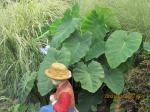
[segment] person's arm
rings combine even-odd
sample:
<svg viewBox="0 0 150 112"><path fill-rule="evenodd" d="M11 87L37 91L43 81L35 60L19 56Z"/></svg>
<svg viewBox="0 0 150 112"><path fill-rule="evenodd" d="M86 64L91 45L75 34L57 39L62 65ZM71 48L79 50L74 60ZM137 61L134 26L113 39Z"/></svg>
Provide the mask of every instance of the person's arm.
<svg viewBox="0 0 150 112"><path fill-rule="evenodd" d="M70 93L66 92L65 92L61 93L61 94L58 100L54 102L52 102L53 107L55 111L56 112L68 112L71 101L71 97Z"/></svg>

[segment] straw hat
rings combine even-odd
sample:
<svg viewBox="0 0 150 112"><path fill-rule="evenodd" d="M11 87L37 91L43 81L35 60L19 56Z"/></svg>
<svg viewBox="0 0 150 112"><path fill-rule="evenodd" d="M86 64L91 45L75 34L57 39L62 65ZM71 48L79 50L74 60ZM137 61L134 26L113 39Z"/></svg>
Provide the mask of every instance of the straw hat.
<svg viewBox="0 0 150 112"><path fill-rule="evenodd" d="M49 78L57 80L62 80L69 79L71 76L71 71L69 71L65 65L60 63L53 63L50 68L46 69L45 72L45 73Z"/></svg>

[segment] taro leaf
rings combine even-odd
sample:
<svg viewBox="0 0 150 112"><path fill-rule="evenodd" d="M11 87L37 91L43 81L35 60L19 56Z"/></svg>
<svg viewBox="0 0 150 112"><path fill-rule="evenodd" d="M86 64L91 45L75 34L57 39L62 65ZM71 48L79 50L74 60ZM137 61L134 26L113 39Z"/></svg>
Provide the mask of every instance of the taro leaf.
<svg viewBox="0 0 150 112"><path fill-rule="evenodd" d="M130 70L133 69L134 65L133 67L134 63L133 59L134 61L134 56L133 56L129 58L128 58L126 62L120 64L118 68L116 69L119 69L121 72L126 73Z"/></svg>
<svg viewBox="0 0 150 112"><path fill-rule="evenodd" d="M114 93L119 95L123 90L124 86L124 74L118 70L106 70L105 68L105 75L104 82L107 86L107 87L111 89L112 93L113 91Z"/></svg>
<svg viewBox="0 0 150 112"><path fill-rule="evenodd" d="M65 13L64 14L63 21L67 20L71 18L79 18L80 16L80 9L79 4L75 4L71 9L67 9Z"/></svg>
<svg viewBox="0 0 150 112"><path fill-rule="evenodd" d="M64 12L64 17L63 18L59 18L57 19L53 22L52 23L50 26L50 30L52 35L54 35L55 34L58 27L60 25L64 22L70 19L75 18L79 18L80 16L79 11L80 13L80 9L78 4L75 4L71 9L67 9L65 13Z"/></svg>
<svg viewBox="0 0 150 112"><path fill-rule="evenodd" d="M78 63L76 67L73 72L73 76L75 80L76 81L81 83L81 87L86 90L88 90L88 91L93 93L97 91L100 86L101 88L101 86L103 82L102 83L102 78L104 78L104 71L102 65L100 63L93 61L87 66L83 63L82 62Z"/></svg>
<svg viewBox="0 0 150 112"><path fill-rule="evenodd" d="M113 12L110 8L96 7L96 11L100 19L103 20L104 24L105 22L105 26L106 24L108 28L118 29L122 28L121 27L120 23L114 11Z"/></svg>
<svg viewBox="0 0 150 112"><path fill-rule="evenodd" d="M57 30L54 36L52 37L51 44L52 47L56 48L60 47L61 43L66 39L69 38L69 37L71 34L72 33L77 29L79 28L80 24L80 19L78 18L73 18L68 20L67 20L63 22L60 26L58 26Z"/></svg>
<svg viewBox="0 0 150 112"><path fill-rule="evenodd" d="M136 32L134 32L129 34L128 35L126 31L125 31L120 30L116 31L110 36L106 42L105 51L106 57L109 64L111 68L115 68L118 67L121 63L126 61L127 59L133 55L133 53L137 51L142 41L142 35L140 33Z"/></svg>
<svg viewBox="0 0 150 112"><path fill-rule="evenodd" d="M105 24L104 22L103 24L103 22L99 17L96 11L97 10L92 10L85 18L83 21L81 28L82 32L84 32L89 31L93 33L93 38L101 38L99 39L103 40L107 32L107 30Z"/></svg>
<svg viewBox="0 0 150 112"><path fill-rule="evenodd" d="M59 18L57 19L53 22L52 23L50 26L50 30L52 36L53 35L55 34L58 27L58 26L62 24L62 19Z"/></svg>
<svg viewBox="0 0 150 112"><path fill-rule="evenodd" d="M77 62L83 57L85 56L89 49L91 42L92 36L90 32L85 32L87 33L83 34L82 38L79 31L77 31L73 33L71 37L66 40L63 45L70 50L71 54L71 59L70 64L73 64Z"/></svg>
<svg viewBox="0 0 150 112"><path fill-rule="evenodd" d="M150 55L150 42L144 42L144 48Z"/></svg>
<svg viewBox="0 0 150 112"><path fill-rule="evenodd" d="M29 73L31 72L27 72L27 73L22 76L24 77L22 77L20 82L18 86L18 91L19 99L23 104L26 100L26 99L31 91L34 85L34 83L36 79L37 73L35 72Z"/></svg>
<svg viewBox="0 0 150 112"><path fill-rule="evenodd" d="M92 44L88 53L86 57L86 60L90 60L94 58L96 58L102 55L104 52L105 47L103 46L105 45L104 38L106 35L106 34L110 28L118 29L120 28L120 24L115 14L112 10L108 8L97 7L89 13L85 18L84 20L81 28L83 32L87 31L88 30L92 32L93 34Z"/></svg>
<svg viewBox="0 0 150 112"><path fill-rule="evenodd" d="M99 40L101 39L93 39L93 41L89 51L86 56L86 60L90 60L94 58L97 58L104 53L105 43L106 42Z"/></svg>
<svg viewBox="0 0 150 112"><path fill-rule="evenodd" d="M95 93L94 94L92 93L87 92L89 91L83 90L81 91L80 92L78 98L78 103L77 107L80 112L93 112L91 110L91 106L94 105L96 105L102 102L102 95L100 91L99 90Z"/></svg>
<svg viewBox="0 0 150 112"><path fill-rule="evenodd" d="M59 50L53 49L55 48L50 48L48 52L48 53L44 59L44 61L40 64L40 68L38 72L38 90L42 96L46 95L51 89L52 91L53 86L49 78L45 75L44 70L45 72L45 69L49 68L51 64L55 62L59 62L65 64L67 67L70 61L70 53L66 48Z"/></svg>

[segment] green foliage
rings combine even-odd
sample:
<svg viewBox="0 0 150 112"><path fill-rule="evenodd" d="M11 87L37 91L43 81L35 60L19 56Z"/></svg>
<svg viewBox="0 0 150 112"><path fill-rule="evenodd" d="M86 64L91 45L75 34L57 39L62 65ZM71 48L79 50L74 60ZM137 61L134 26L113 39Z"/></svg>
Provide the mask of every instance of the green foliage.
<svg viewBox="0 0 150 112"><path fill-rule="evenodd" d="M92 43L88 52L85 58L86 58L87 61L93 59L93 58L97 58L103 54L104 54L105 48L105 42L100 40L101 39L96 38L94 39L93 37L92 42ZM97 51L97 49L98 49L98 50Z"/></svg>
<svg viewBox="0 0 150 112"><path fill-rule="evenodd" d="M102 78L104 78L104 71L102 65L100 63L93 61L87 66L83 63L78 63L77 67L75 68L73 72L73 76L75 80L76 81L81 83L82 88L88 90L90 92L94 93L101 87L102 83L103 83Z"/></svg>
<svg viewBox="0 0 150 112"><path fill-rule="evenodd" d="M19 83L18 88L19 86L18 92L19 98L22 103L24 103L27 98L27 97L31 91L32 87L33 89L34 84L37 74L36 72L30 73L31 72L26 72L28 73L25 73L21 79L21 81Z"/></svg>
<svg viewBox="0 0 150 112"><path fill-rule="evenodd" d="M77 4L71 9L66 11L63 18L58 20L52 24L51 30L55 33L50 44L54 47L49 50L47 55L44 60L40 66L38 78L38 86L39 92L43 95L47 94L52 88L50 81L44 73L44 70L54 62L56 61L61 62L67 65L72 70L73 78L76 82L81 84L81 88L88 91L85 93L80 92L78 97L79 107L79 111L84 112L91 112L91 106L97 106L97 104L101 100L95 99L97 96L97 91L102 88L102 84L107 86L113 93L117 94L121 94L124 88L124 76L123 72L126 73L125 70L121 71L122 66L118 65L124 64L128 58L132 56L134 52L136 52L140 46L142 39L141 34L136 32L131 33L128 35L126 31L118 30L120 31L114 31L119 29L120 25L113 11L107 8L97 7L89 12L84 18L79 17L78 12L79 12ZM60 57L57 60L56 57L57 57L56 52L60 52L62 53L58 53ZM62 49L67 49L62 52ZM59 48L61 50L55 50Z"/></svg>
<svg viewBox="0 0 150 112"><path fill-rule="evenodd" d="M38 104L30 104L30 105L27 111L30 112L38 112L40 107L40 104L36 103Z"/></svg>
<svg viewBox="0 0 150 112"><path fill-rule="evenodd" d="M93 34L92 44L88 53L87 52L86 60L91 60L93 58L97 58L104 53L105 46L104 37L105 37L107 32L109 32L110 29L115 28L120 28L120 25L118 20L115 15L113 11L108 8L106 8L96 7L96 8L87 14L83 21L81 28L82 32L84 32L88 30L92 32ZM98 49L100 50L97 50Z"/></svg>
<svg viewBox="0 0 150 112"><path fill-rule="evenodd" d="M39 111L39 109L40 105L38 104L27 104L29 105L25 104L16 104L12 106L9 110L9 112L35 112Z"/></svg>
<svg viewBox="0 0 150 112"><path fill-rule="evenodd" d="M92 106L95 105L102 103L101 102L102 96L100 90L99 90L93 94L88 92L88 91L83 90L81 91L80 92L78 98L79 99L78 102L77 108L82 112L94 112L92 110Z"/></svg>
<svg viewBox="0 0 150 112"><path fill-rule="evenodd" d="M63 44L63 46L69 49L71 53L71 58L70 65L75 63L79 61L80 59L84 57L89 50L89 47L91 43L92 36L90 32L87 32L82 35L82 38L80 32L78 31L76 32L74 32L69 39L66 40Z"/></svg>
<svg viewBox="0 0 150 112"><path fill-rule="evenodd" d="M103 7L105 8L97 8L96 11L97 9L97 14L98 14L101 21L103 21L103 24L104 22L106 26L110 29L112 28L117 29L121 28L120 23L118 20L117 16L116 18L116 13L112 10L109 8Z"/></svg>
<svg viewBox="0 0 150 112"><path fill-rule="evenodd" d="M150 42L144 42L144 45L143 43L144 47L143 45L144 49L150 54Z"/></svg>
<svg viewBox="0 0 150 112"><path fill-rule="evenodd" d="M7 89L7 95L9 96L16 97L17 89L19 83L21 78L25 73L29 71L33 72L38 70L42 57L39 53L39 48L43 42L47 41L47 36L44 32L42 28L44 25L48 25L58 17L62 17L65 10L70 7L69 3L63 0L41 0L43 1L35 0L15 0L18 1L12 0L4 0L7 2L5 6L0 8L0 17L1 15L0 22L0 58L1 56L0 63L0 77L2 78L2 82L3 86ZM49 34L49 29L48 32Z"/></svg>
<svg viewBox="0 0 150 112"><path fill-rule="evenodd" d="M118 70L105 70L105 76L104 83L110 88L112 92L115 92L113 93L120 95L118 94L122 93L124 86L124 75L123 77L124 74Z"/></svg>
<svg viewBox="0 0 150 112"><path fill-rule="evenodd" d="M119 71L117 71L120 64L126 61L126 59L132 55L137 51L141 41L141 37L138 42L138 38L133 38L131 34L136 34L132 33L127 37L131 36L131 41L135 41L133 43L129 42L125 43L133 47L132 52L129 56L126 51L120 51L127 56L125 60L119 60L119 64L113 64L113 67L110 65L110 60L106 61L106 56L108 60L108 51L105 50L105 43L111 53L115 51L107 45L113 46L118 45L120 41L116 44L114 41L121 40L121 42L126 38L126 34L122 35L122 33L116 36L112 36L114 33L109 37L109 34L121 27L114 13L111 9L105 8L97 7L92 10L82 19L79 14L80 11L77 3L72 9L68 9L63 15L64 10L68 7L68 2L57 0L45 0L41 1L35 0L30 1L22 0L20 2L12 4L12 7L9 3L8 6L1 10L0 27L0 42L0 55L2 58L0 65L1 65L0 69L2 74L2 81L7 79L6 86L8 85L7 90L13 86L15 87L19 84L19 89L22 94L20 94L20 99L24 102L29 94L33 86L36 75L32 74L39 69L38 73L37 84L39 93L43 96L49 93L53 87L51 82L49 78L45 75L44 71L54 62L59 62L64 64L72 69L75 82L79 82L82 87L78 89L82 89L89 90L85 96L90 97L90 102L87 103L88 107L86 112L90 111L92 105L96 106L100 99L96 99L99 92L95 92L98 90L102 91L101 88L103 83L110 88L113 93L119 94L122 92L124 83L123 74ZM38 49L44 42L49 43L46 41L50 40L50 32L53 37L51 41L49 42L51 47L48 52L48 53L44 58L41 64L42 57L39 53ZM26 106L20 106L23 104L19 104L13 107L15 111L27 111ZM84 108L85 104L84 102L89 99L83 99L82 92L79 101ZM113 70L107 66L106 70L110 69L109 71L104 72L103 67L109 64L112 68L116 68ZM58 18L57 21L52 24L49 31L49 24L55 20L59 16L64 18ZM30 111L34 111L37 106L33 106ZM116 53L117 58L118 57L123 54ZM23 75L28 72L31 71L30 75ZM12 89L16 91L17 87ZM79 108L81 112L83 108ZM111 39L113 40L111 44ZM13 85L10 84L13 82Z"/></svg>
<svg viewBox="0 0 150 112"><path fill-rule="evenodd" d="M115 68L119 66L122 62L124 62L130 57L134 54L133 53L137 51L142 41L142 35L139 33L135 32L128 34L127 33L127 32L120 30L118 31L116 31L112 34L111 35L109 39L107 40L106 45L105 52L107 59L108 62L111 68Z"/></svg>
<svg viewBox="0 0 150 112"><path fill-rule="evenodd" d="M146 41L150 41L150 31L149 33L150 27L150 20L149 22L150 14L149 16L150 8L150 1L148 0L100 0L99 5L108 6L106 7L111 7L117 14L117 16L121 24L123 30L133 31L133 32L137 31L141 33L143 36L143 37Z"/></svg>
<svg viewBox="0 0 150 112"><path fill-rule="evenodd" d="M105 25L106 24L103 19L105 17L101 15L103 14L99 14L98 11L98 7L97 9L93 10L86 15L88 16L85 16L85 19L83 21L81 29L82 29L82 32L84 32L88 30L92 32L93 33L93 37L96 38L101 38L99 39L103 40L107 32L107 29ZM100 33L97 33L98 32Z"/></svg>
<svg viewBox="0 0 150 112"><path fill-rule="evenodd" d="M76 0L79 4L81 9L80 14L83 18L87 13L93 9L94 9L94 7L100 3L100 0Z"/></svg>
<svg viewBox="0 0 150 112"><path fill-rule="evenodd" d="M37 86L38 84L38 90L42 96L46 95L53 87L50 79L46 76L44 70L45 72L45 69L49 68L51 64L55 62L59 62L65 64L67 66L70 62L70 53L66 48L60 49L62 50L57 50L53 48L50 48L47 55L44 59L44 61L40 64L40 68L38 72L38 81Z"/></svg>
<svg viewBox="0 0 150 112"><path fill-rule="evenodd" d="M72 18L79 18L80 16L80 8L78 4L77 3L70 9L66 10L66 13L65 11L64 16L62 20L64 21Z"/></svg>
<svg viewBox="0 0 150 112"><path fill-rule="evenodd" d="M75 18L79 18L80 17L79 12L80 14L80 9L78 4L76 4L71 8L66 10L65 14L64 12L64 17L62 18L56 19L50 26L50 30L52 31L50 31L53 36L56 32L58 28L58 27L62 22L71 20L72 18L73 20L73 16Z"/></svg>
<svg viewBox="0 0 150 112"><path fill-rule="evenodd" d="M65 10L67 11L64 13L64 17L61 19L59 19L55 22L54 23L50 28L52 31L52 33L55 33L53 37L52 36L51 44L53 47L58 48L60 47L61 43L71 35L71 32L72 34L75 30L79 29L80 24L79 11L79 7L77 4L73 6L72 9Z"/></svg>
<svg viewBox="0 0 150 112"><path fill-rule="evenodd" d="M25 112L27 109L27 105L19 104L15 104L17 105L12 106L10 110L10 111L15 112Z"/></svg>
<svg viewBox="0 0 150 112"><path fill-rule="evenodd" d="M54 36L51 41L51 45L56 48L60 47L61 43L71 35L71 33L72 33L77 29L79 28L80 20L79 18L74 18L72 19L66 20L66 21L62 23L64 24L62 24L58 27Z"/></svg>

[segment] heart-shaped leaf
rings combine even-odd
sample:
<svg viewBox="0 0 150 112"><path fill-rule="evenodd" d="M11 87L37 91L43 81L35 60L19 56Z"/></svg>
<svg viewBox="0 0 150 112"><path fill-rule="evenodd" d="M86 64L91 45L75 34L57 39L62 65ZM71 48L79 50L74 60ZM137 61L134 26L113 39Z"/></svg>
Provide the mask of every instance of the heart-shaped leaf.
<svg viewBox="0 0 150 112"><path fill-rule="evenodd" d="M123 73L118 70L105 70L105 75L104 82L108 87L109 88L113 91L111 92L113 92L119 95L123 90L124 86L124 77Z"/></svg>
<svg viewBox="0 0 150 112"><path fill-rule="evenodd" d="M79 31L77 31L73 33L71 37L66 40L63 45L64 46L70 50L71 54L71 59L70 64L73 64L77 62L83 57L85 56L89 49L89 47L91 43L92 36L90 32L85 32L87 33L83 34L82 38Z"/></svg>
<svg viewBox="0 0 150 112"><path fill-rule="evenodd" d="M44 59L44 61L40 64L40 68L38 72L38 90L42 96L47 94L53 87L53 86L50 79L46 76L44 72L45 70L46 69L50 67L52 63L57 62L59 62L65 64L67 67L70 61L70 51L69 53L68 49L64 48L60 50L57 50L53 48L50 48L47 55Z"/></svg>
<svg viewBox="0 0 150 112"><path fill-rule="evenodd" d="M106 42L105 51L106 57L109 64L111 68L115 68L119 66L122 62L124 62L130 57L134 54L133 53L137 51L142 41L142 35L140 33L134 32L129 34L128 35L126 31L118 30L120 31L116 31L110 36Z"/></svg>
<svg viewBox="0 0 150 112"><path fill-rule="evenodd" d="M81 87L84 89L88 90L88 91L93 93L97 91L102 84L103 83L102 78L104 78L104 71L102 65L100 63L93 61L87 66L83 63L81 62L82 63L78 63L77 67L75 68L73 72L73 76L75 80L76 81L81 83Z"/></svg>

